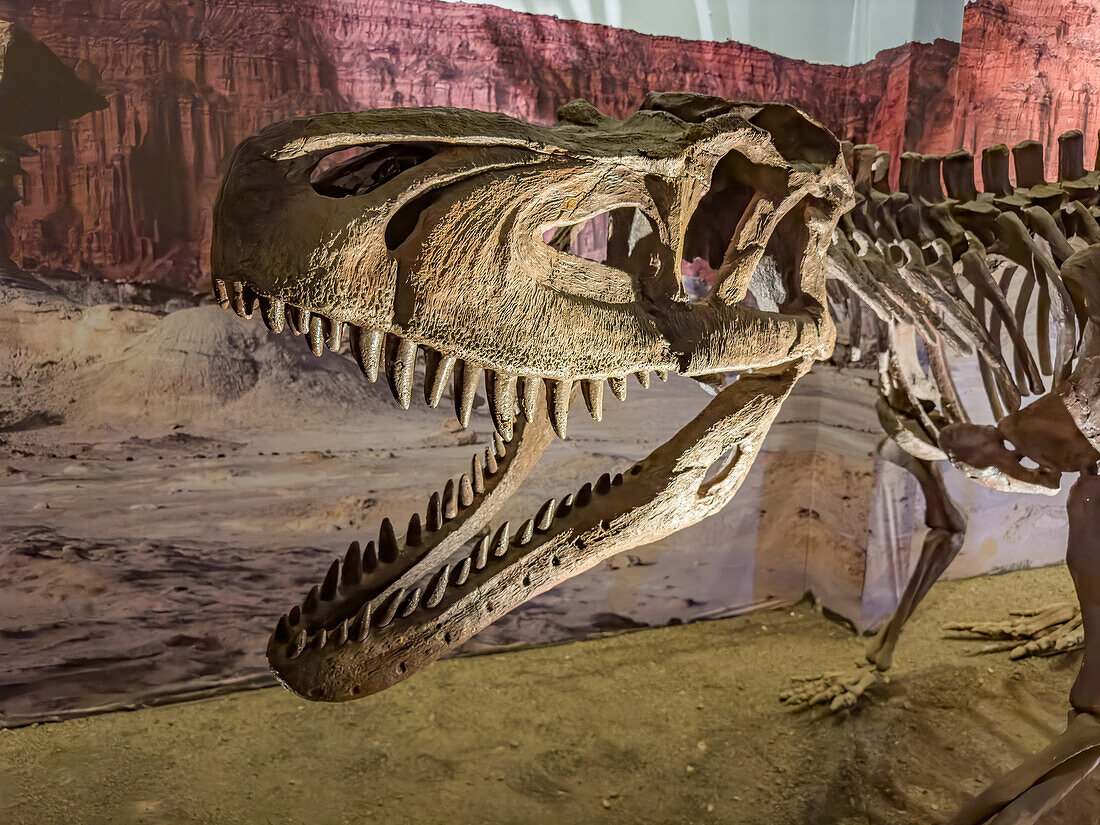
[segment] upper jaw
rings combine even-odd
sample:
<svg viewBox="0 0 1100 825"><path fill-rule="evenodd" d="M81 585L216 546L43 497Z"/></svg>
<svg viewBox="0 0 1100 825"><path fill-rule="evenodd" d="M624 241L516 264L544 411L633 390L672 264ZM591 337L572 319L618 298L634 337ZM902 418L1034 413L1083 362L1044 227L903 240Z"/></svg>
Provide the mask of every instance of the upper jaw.
<svg viewBox="0 0 1100 825"><path fill-rule="evenodd" d="M679 123L668 115L646 126L643 151L623 152L624 135L613 153L606 135L588 136L574 126L536 127L500 116L440 110L388 110L352 115L326 115L274 126L239 147L216 204L211 272L230 292L238 283L258 297L375 335L389 333L441 354L508 377L602 381L651 370L689 374L768 367L794 357L818 355L832 345L827 312L762 313L740 303L757 258L749 254L721 276L740 290L719 286L711 300L691 306L679 294L678 260L687 224L719 156L742 148L758 166L779 170L793 185L792 192L771 192L749 230L757 242L773 231L787 210L804 196L831 196L754 135L759 131L731 113L704 124ZM663 254L659 269L640 281L612 284L598 266L578 258L567 260L541 242L539 230L624 204L655 218ZM415 167L380 182L367 192L344 198L322 194L309 177L324 152L346 146L371 146L389 141L417 152ZM595 300L541 277L543 270L565 271L567 263L607 285L607 300ZM661 179L684 191L675 197L657 195L640 181ZM507 193L522 179L527 195L507 209ZM676 292L652 288L655 283L673 284ZM824 306L824 287L813 303Z"/></svg>

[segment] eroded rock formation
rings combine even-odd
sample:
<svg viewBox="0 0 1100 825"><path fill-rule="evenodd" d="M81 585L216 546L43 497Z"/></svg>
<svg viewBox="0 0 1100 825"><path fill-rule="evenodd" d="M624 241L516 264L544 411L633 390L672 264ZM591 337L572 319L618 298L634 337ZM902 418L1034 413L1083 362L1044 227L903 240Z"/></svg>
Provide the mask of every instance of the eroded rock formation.
<svg viewBox="0 0 1100 825"><path fill-rule="evenodd" d="M4 219L20 195L13 184L15 176L23 174L19 159L33 152L20 136L42 131L58 129L63 122L105 105L103 98L91 89L44 45L33 38L24 30L8 21L0 19L0 268L11 263L8 255L11 244Z"/></svg>
<svg viewBox="0 0 1100 825"><path fill-rule="evenodd" d="M730 98L785 101L798 106L853 142L871 142L899 157L902 151L941 153L1036 137L1053 154L1055 136L1069 128L1082 128L1091 143L1090 105L1100 74L1100 38L1095 34L1100 0L976 0L965 11L962 43L909 44L881 52L871 63L849 67L810 64L739 43L692 42L487 7L427 0L308 0L283 6L221 0L186 6L139 0L0 0L0 13L26 27L108 95L109 108L31 142L39 154L24 165L23 198L11 223L15 256L26 268L53 267L121 280L153 281L201 288L215 191L234 145L268 123L308 113L393 106L457 106L497 111L538 123L551 123L557 105L581 97L617 118L635 110L647 89L686 89Z"/></svg>
<svg viewBox="0 0 1100 825"><path fill-rule="evenodd" d="M1086 0L975 0L966 8L958 71L957 98L951 130L920 150L939 153L961 147L975 152L981 147L1003 143L1010 145L1028 137L1043 144L1048 162L1047 179L1056 179L1057 137L1066 130L1079 129L1086 135L1086 158L1095 154L1095 117L1090 108L1100 86L1100 1Z"/></svg>
<svg viewBox="0 0 1100 825"><path fill-rule="evenodd" d="M839 133L901 150L902 128L894 113L911 107L913 67L934 53L955 54L956 43L898 47L862 67L813 65L738 43L693 42L484 7L419 0L311 0L282 7L220 0L189 6L114 0L0 1L0 9L42 37L63 58L95 78L109 98L109 108L35 142L39 155L27 164L22 203L12 224L16 257L26 268L57 267L122 280L157 280L185 287L201 284L215 190L235 144L267 124L293 116L339 109L434 105L472 107L549 124L557 106L580 96L620 118L637 108L647 89L689 89L731 98L787 101L800 106Z"/></svg>

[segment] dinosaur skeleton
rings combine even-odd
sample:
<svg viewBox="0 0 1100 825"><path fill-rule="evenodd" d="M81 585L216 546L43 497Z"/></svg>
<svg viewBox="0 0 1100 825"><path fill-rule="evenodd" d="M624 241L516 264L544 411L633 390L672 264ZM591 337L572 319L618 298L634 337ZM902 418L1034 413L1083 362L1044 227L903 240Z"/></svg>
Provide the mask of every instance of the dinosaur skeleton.
<svg viewBox="0 0 1100 825"><path fill-rule="evenodd" d="M965 523L947 495L936 462L947 459L979 482L1004 490L1054 493L1062 472L1083 473L1070 496L1070 558L1089 627L1100 620L1100 584L1080 563L1089 555L1083 526L1100 519L1093 494L1100 428L1090 412L1097 387L1095 270L1100 241L1095 215L1100 173L1084 171L1080 132L1062 136L1059 183L1044 183L1041 146L1027 142L1014 149L1017 187L1010 185L1007 149L996 147L983 155L984 193L977 193L970 155L901 157L901 193L886 185L889 156L869 146L840 145L818 124L785 105L736 103L698 95L650 94L638 114L621 123L578 101L561 108L556 126L532 126L503 116L449 109L390 110L320 116L274 125L239 146L218 198L212 259L216 298L246 318L258 309L270 329L305 335L314 353L340 349L345 337L370 381L384 369L394 396L407 409L418 355L423 352L426 403L437 406L451 381L458 420L468 423L481 375L496 431L493 447L414 516L402 536L384 519L377 542L353 544L303 600L280 619L267 648L272 670L289 688L311 699L339 701L373 693L405 678L526 600L609 556L670 534L722 508L736 492L793 383L834 345L825 279L858 347L860 301L883 320L879 416L889 436L882 454L914 472L927 498L928 538L899 610L870 646L867 668L839 679L812 682L788 696L792 702L850 705L888 668L901 626L961 545ZM563 436L577 386L593 418L601 418L603 382L622 401L631 372L647 387L650 372L678 372L722 388L703 412L636 466L546 504L517 530L486 527L554 437ZM1100 710L1100 656L1087 657L1071 701L1081 714L1048 753L996 784L956 821L973 823L1047 808L1100 761L1094 714ZM948 350L976 354L994 425L973 424L948 367ZM609 229L602 263L569 253L580 225L604 215ZM701 260L715 277L710 294L694 302L685 295L680 263ZM1038 319L1034 353L1024 337L1031 304ZM1006 335L1014 350L1010 367L1001 340ZM713 376L739 371L732 385Z"/></svg>
<svg viewBox="0 0 1100 825"><path fill-rule="evenodd" d="M1047 183L1042 145L1024 140L1011 151L1016 184L1010 182L1010 150L1002 145L984 150L982 160L983 193L975 187L974 156L962 150L943 157L905 153L900 160L900 192L888 187L889 155L870 145L845 147L856 190L857 206L840 220L828 274L847 287L833 295L851 319L858 318L858 301L872 307L884 327L878 416L890 440L879 447L884 456L913 472L925 494L927 534L918 563L895 613L868 645L866 667L801 683L781 698L797 707L828 703L833 711L851 705L889 669L902 625L961 548L966 523L949 498L936 462L946 460L976 481L997 490L1054 494L1064 473L1081 473L1069 495L1069 561L1084 612L1063 605L1004 623L953 625L951 629L989 637L1012 639L1013 657L1067 650L1097 638L1100 583L1093 537L1100 522L1100 434L1094 413L1098 391L1096 322L1100 283L1100 171L1084 170L1082 133L1074 130L1059 137L1058 181ZM984 792L953 821L958 825L1035 822L1100 763L1096 715L1100 707L1100 663L1086 645L1086 660L1071 696L1075 716L1061 739ZM948 365L947 350L975 356L991 424L975 423Z"/></svg>
<svg viewBox="0 0 1100 825"><path fill-rule="evenodd" d="M1083 436L1090 408L1088 388L1080 389L1068 404L1062 397L1083 378L1072 369L1090 354L1077 333L1087 334L1087 271L1100 236L1094 214L1100 174L1083 170L1083 135L1073 130L1060 137L1059 182L1045 183L1043 148L1033 141L1022 142L1012 152L1018 186L1009 183L1009 148L999 145L982 153L984 194L974 187L974 157L963 150L944 157L906 153L900 160L900 192L891 190L886 179L891 156L871 145L845 146L857 193L857 206L842 218L830 257L830 276L848 287L832 295L842 314L857 320L860 302L870 306L881 320L885 348L880 359L879 419L891 440L879 446L883 456L913 472L925 495L928 532L917 567L895 613L868 645L866 667L801 683L781 697L795 707L828 703L834 711L851 705L889 669L900 630L917 604L961 549L966 523L949 498L936 462L947 460L978 482L998 490L1051 494L1058 491L1062 472L1078 471L1095 463L1094 450ZM1011 640L1014 657L1066 650L1082 643L1080 615L1068 605L1060 605L1011 622L952 625L953 630ZM977 411L997 425L975 425L948 365L947 350L975 355L987 409ZM1022 400L1031 394L1041 397L1021 410ZM858 321L851 327L858 347Z"/></svg>

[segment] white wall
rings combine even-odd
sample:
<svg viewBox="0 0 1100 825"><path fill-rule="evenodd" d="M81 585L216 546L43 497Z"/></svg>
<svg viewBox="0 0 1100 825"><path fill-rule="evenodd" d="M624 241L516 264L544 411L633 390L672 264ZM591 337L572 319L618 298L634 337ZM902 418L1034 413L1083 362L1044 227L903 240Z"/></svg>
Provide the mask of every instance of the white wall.
<svg viewBox="0 0 1100 825"><path fill-rule="evenodd" d="M880 50L914 40L928 43L938 37L959 40L965 0L683 0L674 3L669 0L489 0L490 4L514 10L617 26L648 34L673 36L696 40L734 40L754 45L786 56L820 62L845 65L866 62Z"/></svg>

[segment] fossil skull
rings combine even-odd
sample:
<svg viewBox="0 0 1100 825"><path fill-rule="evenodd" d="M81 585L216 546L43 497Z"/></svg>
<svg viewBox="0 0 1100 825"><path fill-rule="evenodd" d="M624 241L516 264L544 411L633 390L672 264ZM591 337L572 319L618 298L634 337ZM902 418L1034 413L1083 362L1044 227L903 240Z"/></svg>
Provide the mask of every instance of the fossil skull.
<svg viewBox="0 0 1100 825"><path fill-rule="evenodd" d="M451 380L457 416L467 425L481 375L497 434L485 457L431 498L423 518L416 514L402 537L384 520L377 543L355 544L305 600L280 619L267 650L273 670L290 688L311 699L340 700L366 695L403 679L518 605L609 555L656 540L717 511L734 495L782 401L811 362L830 353L835 335L826 306L823 263L837 218L851 204L851 184L837 142L825 129L787 105L738 103L690 94L650 94L641 110L624 122L606 117L582 100L565 105L554 126L535 126L505 116L457 109L396 109L321 115L272 125L237 148L217 201L211 261L216 296L245 317L258 307L270 328L305 334L315 352L339 348L346 328L353 353L371 381L384 368L396 399L408 408L417 356L424 353L426 403L435 407ZM550 500L523 527L486 529L491 516L522 482L555 433L565 438L569 407L578 386L593 418L600 419L604 381L621 400L631 372L647 387L650 371L703 378L730 371L744 372L672 439L625 473L606 475L559 501ZM691 301L684 287L683 268L696 263L714 283L704 299ZM575 242L586 226L605 227L598 254L580 255Z"/></svg>

